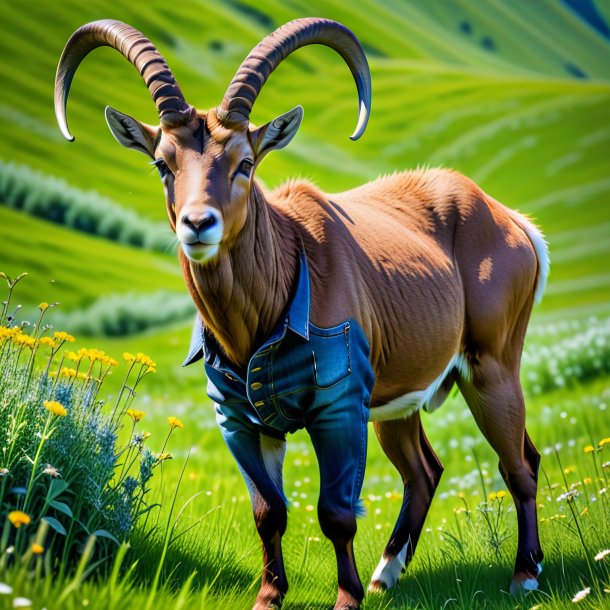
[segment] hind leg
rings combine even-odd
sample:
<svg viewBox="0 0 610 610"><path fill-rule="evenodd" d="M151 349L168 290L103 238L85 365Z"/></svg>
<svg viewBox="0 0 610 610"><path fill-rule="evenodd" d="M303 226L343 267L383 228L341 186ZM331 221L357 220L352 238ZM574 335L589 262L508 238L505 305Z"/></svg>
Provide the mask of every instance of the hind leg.
<svg viewBox="0 0 610 610"><path fill-rule="evenodd" d="M443 471L443 467L431 448L422 426L419 411L405 419L375 422L374 427L382 448L402 477L404 488L403 500L395 527L383 553L381 560L371 579L369 591L378 591L394 587L400 575L413 556L429 507Z"/></svg>
<svg viewBox="0 0 610 610"><path fill-rule="evenodd" d="M499 457L501 474L514 500L518 522L518 547L513 578L510 589L511 593L516 594L536 589L538 585L537 579L543 557L538 534L536 498L538 471L540 457L525 430L525 408L517 367L505 364L491 356L481 356L473 366L470 379L460 379L458 383L479 427Z"/></svg>

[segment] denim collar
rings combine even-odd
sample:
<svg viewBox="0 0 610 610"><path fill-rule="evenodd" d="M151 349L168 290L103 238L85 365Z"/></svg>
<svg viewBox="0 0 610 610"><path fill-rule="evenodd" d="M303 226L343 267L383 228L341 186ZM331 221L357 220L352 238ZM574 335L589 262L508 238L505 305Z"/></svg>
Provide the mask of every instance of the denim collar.
<svg viewBox="0 0 610 610"><path fill-rule="evenodd" d="M275 337L285 326L298 335L307 340L309 339L310 290L308 267L305 252L301 248L299 258L299 266L296 280L290 300L284 316L280 321L271 336ZM188 355L181 366L186 366L199 360L203 357L204 335L204 330L201 316L198 312L195 319Z"/></svg>

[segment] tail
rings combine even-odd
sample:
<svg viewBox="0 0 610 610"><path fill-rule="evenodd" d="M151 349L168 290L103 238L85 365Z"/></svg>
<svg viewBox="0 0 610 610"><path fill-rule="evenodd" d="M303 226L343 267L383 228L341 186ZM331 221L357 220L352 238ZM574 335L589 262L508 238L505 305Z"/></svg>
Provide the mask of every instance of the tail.
<svg viewBox="0 0 610 610"><path fill-rule="evenodd" d="M530 220L525 216L513 210L509 210L511 216L514 221L527 235L535 251L538 263L538 272L534 295L534 302L538 303L541 301L547 282L550 269L550 261L548 244L544 236L538 227Z"/></svg>

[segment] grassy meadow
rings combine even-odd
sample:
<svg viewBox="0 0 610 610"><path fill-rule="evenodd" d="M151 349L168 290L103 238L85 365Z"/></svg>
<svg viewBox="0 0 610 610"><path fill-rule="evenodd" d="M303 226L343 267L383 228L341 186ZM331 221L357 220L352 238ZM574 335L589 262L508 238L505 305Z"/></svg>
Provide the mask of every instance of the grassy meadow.
<svg viewBox="0 0 610 610"><path fill-rule="evenodd" d="M251 119L259 125L301 103L306 111L302 129L288 148L267 157L258 175L270 187L294 176L307 177L329 192L350 188L385 173L418 166L450 166L471 177L498 200L535 218L549 240L552 266L544 301L534 310L521 372L528 408L528 432L543 456L539 497L540 534L546 556L539 591L517 600L508 594L516 545L516 515L497 469L497 460L479 433L460 395L453 395L438 412L423 416L428 437L446 467L414 560L394 591L365 597L363 609L610 608L610 556L599 555L610 546L610 90L610 3L600 0L580 3L591 8L587 20L561 0L471 2L290 0L191 0L185 3L63 0L55 3L3 3L0 44L3 91L0 108L0 271L12 278L27 271L11 295L18 321L36 322L41 302L60 304L46 311L44 320L77 339L61 350L100 349L118 361L98 392L105 401L100 417L118 401L129 364L121 354L147 354L156 364L156 374L145 375L128 407L146 413L137 423L124 414L116 431L118 446L147 431L150 451L173 454L157 464L145 501L154 508L139 517L127 544L117 545L107 538L74 537L72 570L59 570L61 533L23 524L16 536L7 520L0 535L0 610L19 606L39 609L249 609L257 594L262 561L246 487L216 428L201 366L179 367L189 345L191 313L176 260L175 241L167 223L161 184L144 157L119 147L106 127L102 111L107 104L151 124L157 121L153 104L134 69L117 53L103 47L84 60L73 83L67 114L76 142L64 142L55 124L52 96L55 67L66 39L82 23L101 18L122 19L146 33L166 58L190 103L204 108L218 104L241 60L262 37L291 18L314 15L338 19L354 31L367 51L373 78L373 109L367 133L356 144L348 139L356 119L356 94L349 72L333 51L313 46L300 50L278 68L258 99ZM302 610L332 608L336 593L334 552L316 524L317 464L306 433L290 436L285 465L285 487L291 506L284 547L290 588L284 607ZM363 494L367 514L360 521L355 550L360 574L366 586L394 524L403 493L400 479L381 451L372 431ZM0 424L7 425L18 402L36 440L49 415L43 406L11 389L25 383L21 373L0 367ZM74 521L60 508L38 509L67 526ZM3 517L14 497L0 481ZM42 346L30 381L47 364ZM73 506L74 497L66 491L55 499ZM185 428L170 427L169 416L179 418ZM6 553L18 542L27 551ZM5 299L5 281L0 279L0 301ZM36 554L30 542L47 548ZM102 562L103 550L115 556ZM27 366L27 350L18 361Z"/></svg>

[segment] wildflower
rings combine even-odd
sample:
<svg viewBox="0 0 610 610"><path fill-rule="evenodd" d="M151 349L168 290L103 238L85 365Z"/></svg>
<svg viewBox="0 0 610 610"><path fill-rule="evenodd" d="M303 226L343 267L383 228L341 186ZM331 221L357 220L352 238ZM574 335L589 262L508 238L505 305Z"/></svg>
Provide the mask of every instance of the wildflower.
<svg viewBox="0 0 610 610"><path fill-rule="evenodd" d="M148 356L140 352L135 356L135 361L142 364L147 365L150 367L154 368L156 367L156 363Z"/></svg>
<svg viewBox="0 0 610 610"><path fill-rule="evenodd" d="M50 337L43 337L39 339L39 344L43 345L47 345L53 348L57 345L56 344L55 340Z"/></svg>
<svg viewBox="0 0 610 610"><path fill-rule="evenodd" d="M58 416L63 417L67 416L67 411L65 407L60 403L56 401L44 401L43 406L51 413Z"/></svg>
<svg viewBox="0 0 610 610"><path fill-rule="evenodd" d="M9 585L5 583L0 583L0 594L3 595L11 595L13 592L13 588Z"/></svg>
<svg viewBox="0 0 610 610"><path fill-rule="evenodd" d="M60 371L60 376L64 376L68 378L74 378L78 375L75 369L67 367L63 367Z"/></svg>
<svg viewBox="0 0 610 610"><path fill-rule="evenodd" d="M578 495L578 492L573 489L569 491L558 496L556 500L558 502L565 500L571 501L574 497Z"/></svg>
<svg viewBox="0 0 610 610"><path fill-rule="evenodd" d="M49 475L53 477L57 477L60 476L59 470L50 464L47 464L47 465L43 471L43 474L45 474Z"/></svg>
<svg viewBox="0 0 610 610"><path fill-rule="evenodd" d="M610 437L606 437L606 438L601 439L598 444L599 447L602 447L610 443Z"/></svg>
<svg viewBox="0 0 610 610"><path fill-rule="evenodd" d="M583 483L586 485L591 484L592 482L592 478L590 477L586 477L583 479Z"/></svg>
<svg viewBox="0 0 610 610"><path fill-rule="evenodd" d="M82 358L82 356L73 351L66 351L64 357L66 357L64 358L73 362L79 362Z"/></svg>
<svg viewBox="0 0 610 610"><path fill-rule="evenodd" d="M572 466L564 468L564 474L567 475L572 473L576 470L574 466Z"/></svg>
<svg viewBox="0 0 610 610"><path fill-rule="evenodd" d="M36 345L36 340L31 336L20 333L16 335L14 339L16 344L32 349Z"/></svg>
<svg viewBox="0 0 610 610"><path fill-rule="evenodd" d="M572 602L577 603L581 601L586 598L589 594L591 589L589 588L591 587L586 587L586 588L580 591L572 598Z"/></svg>
<svg viewBox="0 0 610 610"><path fill-rule="evenodd" d="M156 456L157 460L157 462L162 462L166 460L173 459L173 455L171 453L165 452L164 453L160 453Z"/></svg>
<svg viewBox="0 0 610 610"><path fill-rule="evenodd" d="M501 500L502 499L506 496L506 492L503 490L497 492L497 498Z"/></svg>
<svg viewBox="0 0 610 610"><path fill-rule="evenodd" d="M23 597L17 597L13 599L13 608L31 608L32 606L32 602L30 599Z"/></svg>
<svg viewBox="0 0 610 610"><path fill-rule="evenodd" d="M135 356L132 354L128 352L124 352L123 354L123 358L128 362L131 362L135 361Z"/></svg>
<svg viewBox="0 0 610 610"><path fill-rule="evenodd" d="M139 421L145 416L145 412L139 410L131 409L127 409L126 413L133 421L135 423Z"/></svg>
<svg viewBox="0 0 610 610"><path fill-rule="evenodd" d="M87 380L88 378L87 374L83 372L78 372L77 377L77 379L82 380Z"/></svg>
<svg viewBox="0 0 610 610"><path fill-rule="evenodd" d="M488 500L491 501L492 501L496 500L497 496L497 493L495 492L491 492L488 496Z"/></svg>
<svg viewBox="0 0 610 610"><path fill-rule="evenodd" d="M22 525L28 525L31 521L30 517L26 513L22 511L17 510L9 513L8 516L9 521L18 529Z"/></svg>
<svg viewBox="0 0 610 610"><path fill-rule="evenodd" d="M33 554L38 555L43 553L44 551L44 547L39 544L35 543L33 543L31 547L31 550Z"/></svg>
<svg viewBox="0 0 610 610"><path fill-rule="evenodd" d="M595 555L594 559L597 561L601 561L602 560L609 555L610 555L610 549L605 549L607 550L604 550Z"/></svg>
<svg viewBox="0 0 610 610"><path fill-rule="evenodd" d="M178 428L183 429L184 425L178 418L174 416L170 416L167 420L171 428Z"/></svg>
<svg viewBox="0 0 610 610"><path fill-rule="evenodd" d="M54 334L55 339L59 341L64 341L71 342L71 343L75 342L75 337L64 331L56 331Z"/></svg>
<svg viewBox="0 0 610 610"><path fill-rule="evenodd" d="M43 302L39 304L39 308L42 312L46 311L47 308L48 310L49 304L45 302Z"/></svg>
<svg viewBox="0 0 610 610"><path fill-rule="evenodd" d="M585 446L583 450L584 453L590 453L595 451L595 449L593 445L589 444L590 445Z"/></svg>

